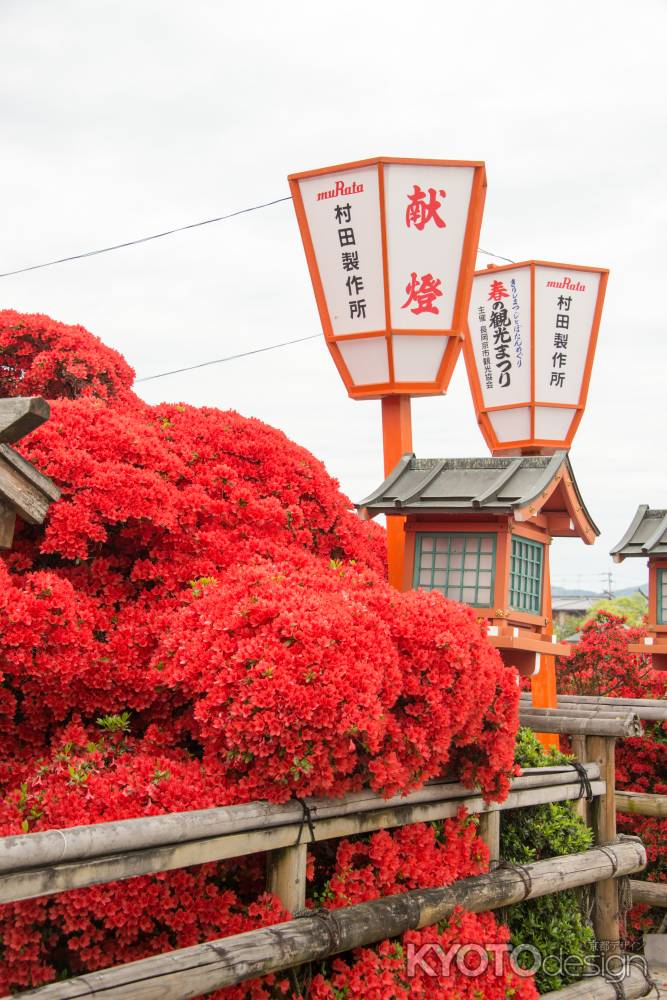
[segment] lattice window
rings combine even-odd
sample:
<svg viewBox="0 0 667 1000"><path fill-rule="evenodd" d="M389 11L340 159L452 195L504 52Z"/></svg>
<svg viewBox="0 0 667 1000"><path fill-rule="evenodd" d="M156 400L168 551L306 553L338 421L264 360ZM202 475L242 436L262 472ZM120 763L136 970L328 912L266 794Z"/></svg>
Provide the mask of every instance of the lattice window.
<svg viewBox="0 0 667 1000"><path fill-rule="evenodd" d="M493 602L496 550L496 539L494 534L418 533L416 537L414 586L421 589L436 590L448 598L474 606L489 607Z"/></svg>
<svg viewBox="0 0 667 1000"><path fill-rule="evenodd" d="M667 624L667 570L663 569L656 570L657 588L657 598L656 602L657 618L657 623L662 625Z"/></svg>
<svg viewBox="0 0 667 1000"><path fill-rule="evenodd" d="M544 554L544 545L522 538L514 537L512 540L509 601L512 608L516 610L534 614L540 614L542 605L542 581Z"/></svg>

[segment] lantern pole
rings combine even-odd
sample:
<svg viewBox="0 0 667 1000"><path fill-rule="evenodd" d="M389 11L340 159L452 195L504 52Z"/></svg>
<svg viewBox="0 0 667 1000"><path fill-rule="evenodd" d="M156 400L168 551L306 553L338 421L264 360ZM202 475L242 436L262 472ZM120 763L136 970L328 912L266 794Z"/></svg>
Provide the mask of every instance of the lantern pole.
<svg viewBox="0 0 667 1000"><path fill-rule="evenodd" d="M394 395L381 398L384 465L385 479L393 470L404 453L411 453L413 449L412 440L411 397L406 395ZM390 516L386 519L388 570L388 582L399 590L404 590L405 527L405 517Z"/></svg>

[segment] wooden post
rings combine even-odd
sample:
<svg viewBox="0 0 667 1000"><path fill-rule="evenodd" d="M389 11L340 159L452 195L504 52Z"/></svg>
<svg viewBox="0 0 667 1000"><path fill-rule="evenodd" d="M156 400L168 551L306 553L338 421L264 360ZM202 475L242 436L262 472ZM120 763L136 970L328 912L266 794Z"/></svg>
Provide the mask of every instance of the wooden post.
<svg viewBox="0 0 667 1000"><path fill-rule="evenodd" d="M571 738L572 752L576 761L580 763L587 763L586 754L587 756L587 745L585 736L574 736ZM583 797L575 802L575 813L588 825L590 824L589 805L585 798Z"/></svg>
<svg viewBox="0 0 667 1000"><path fill-rule="evenodd" d="M306 887L307 843L302 843L296 846L279 849L269 853L267 865L267 890L279 898L286 909L292 914L305 907Z"/></svg>
<svg viewBox="0 0 667 1000"><path fill-rule="evenodd" d="M490 862L500 861L500 811L495 809L491 809L480 814L479 825L479 835L488 848L490 856Z"/></svg>
<svg viewBox="0 0 667 1000"><path fill-rule="evenodd" d="M389 475L404 454L412 451L411 400L409 396L388 396L381 399L383 436L384 470L385 476ZM388 581L397 589L402 590L404 585L405 528L405 518L391 515L386 520L388 567Z"/></svg>
<svg viewBox="0 0 667 1000"><path fill-rule="evenodd" d="M592 736L587 739L587 748L590 760L599 764L601 776L606 782L606 793L595 799L592 808L592 822L596 844L604 846L617 844L615 786L615 738ZM620 953L620 920L618 884L615 877L596 883L596 895L594 911L594 926L598 946L605 955Z"/></svg>

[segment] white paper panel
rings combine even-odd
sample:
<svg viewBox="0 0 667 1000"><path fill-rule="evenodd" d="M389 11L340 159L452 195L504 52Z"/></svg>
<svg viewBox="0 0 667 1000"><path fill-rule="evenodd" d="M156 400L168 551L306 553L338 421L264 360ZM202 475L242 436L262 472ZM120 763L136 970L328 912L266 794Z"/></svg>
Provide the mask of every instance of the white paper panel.
<svg viewBox="0 0 667 1000"><path fill-rule="evenodd" d="M571 271L550 267L537 267L535 275L535 401L578 404L600 281L600 273L577 270Z"/></svg>
<svg viewBox="0 0 667 1000"><path fill-rule="evenodd" d="M531 353L530 330L531 315L530 302L530 268L525 267L498 272L490 270L474 277L468 319L468 324L482 396L486 406L499 406L530 401L530 377Z"/></svg>
<svg viewBox="0 0 667 1000"><path fill-rule="evenodd" d="M385 168L385 191L391 323L393 329L451 329L454 307L474 173L474 168L402 164L387 164Z"/></svg>
<svg viewBox="0 0 667 1000"><path fill-rule="evenodd" d="M345 341L339 341L338 345L351 377L356 385L361 385L385 383L389 380L389 373L387 347L386 338L384 336L365 339Z"/></svg>
<svg viewBox="0 0 667 1000"><path fill-rule="evenodd" d="M551 407L536 407L535 416L535 437L539 439L566 439L572 421L577 410Z"/></svg>
<svg viewBox="0 0 667 1000"><path fill-rule="evenodd" d="M384 330L386 325L380 219L378 171L376 165L302 179L299 184L334 333L339 334ZM357 268L351 268L352 261L344 254L357 254Z"/></svg>
<svg viewBox="0 0 667 1000"><path fill-rule="evenodd" d="M416 382L430 382L435 381L449 337L408 335L394 335L392 339L395 381Z"/></svg>
<svg viewBox="0 0 667 1000"><path fill-rule="evenodd" d="M499 442L503 442L523 440L530 438L530 409L526 407L490 412L488 416L491 422Z"/></svg>

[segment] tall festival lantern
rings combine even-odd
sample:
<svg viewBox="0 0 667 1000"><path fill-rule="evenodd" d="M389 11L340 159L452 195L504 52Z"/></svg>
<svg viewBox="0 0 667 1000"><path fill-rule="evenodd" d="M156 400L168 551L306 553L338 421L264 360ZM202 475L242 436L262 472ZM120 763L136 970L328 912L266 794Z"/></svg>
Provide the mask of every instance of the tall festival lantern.
<svg viewBox="0 0 667 1000"><path fill-rule="evenodd" d="M548 455L568 450L584 413L608 276L608 269L540 261L530 261L476 272L469 306L464 355L478 423L488 446L494 455L513 456ZM569 509L556 494L551 498L546 490L540 499L551 535L568 535L585 508L580 498ZM532 678L533 704L551 707L557 704L554 658L544 656L538 676ZM546 545L542 586L542 605L551 614L550 575ZM571 489L573 477L569 477L565 487ZM590 544L594 536L580 535Z"/></svg>
<svg viewBox="0 0 667 1000"><path fill-rule="evenodd" d="M608 270L538 261L499 267L492 266L475 274L469 309L465 358L478 424L492 453L545 454L569 448L584 412L608 275Z"/></svg>
<svg viewBox="0 0 667 1000"><path fill-rule="evenodd" d="M351 399L381 399L385 476L393 470L402 456L412 451L410 397L445 394L462 345L469 303L486 188L485 168L482 162L390 158L380 157L290 175L289 182L327 346ZM404 530L403 518L387 519L389 581L400 588L403 580Z"/></svg>

